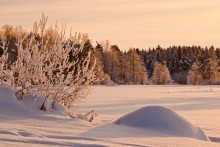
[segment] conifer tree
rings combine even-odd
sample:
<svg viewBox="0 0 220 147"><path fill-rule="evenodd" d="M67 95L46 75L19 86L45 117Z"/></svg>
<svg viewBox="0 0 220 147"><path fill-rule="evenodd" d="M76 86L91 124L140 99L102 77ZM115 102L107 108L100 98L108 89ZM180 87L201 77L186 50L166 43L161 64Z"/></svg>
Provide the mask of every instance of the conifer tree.
<svg viewBox="0 0 220 147"><path fill-rule="evenodd" d="M206 59L204 64L203 67L203 73L204 83L202 84L215 84L219 83L220 79L220 73L219 71L220 69L218 65L218 60L215 52L214 47L211 47L208 52L208 59Z"/></svg>
<svg viewBox="0 0 220 147"><path fill-rule="evenodd" d="M111 81L109 75L104 72L104 68L103 55L103 50L100 44L97 43L96 49L95 47L92 53L92 57L94 61L95 63L96 61L96 65L94 71L94 72L96 79L97 80L93 83L96 84L107 84L111 83Z"/></svg>
<svg viewBox="0 0 220 147"><path fill-rule="evenodd" d="M123 59L122 61L123 55L119 48L115 45L110 46L109 42L108 41L104 41L106 42L102 43L102 46L104 50L104 70L109 76L112 81L119 84L123 84L124 82L123 75L122 70L123 72Z"/></svg>
<svg viewBox="0 0 220 147"><path fill-rule="evenodd" d="M135 49L131 49L127 52L126 56L127 66L127 72L126 70L127 76L128 77L127 80L128 80L127 83L134 84L149 84L147 72L146 68L145 68L143 63L140 57L137 53Z"/></svg>

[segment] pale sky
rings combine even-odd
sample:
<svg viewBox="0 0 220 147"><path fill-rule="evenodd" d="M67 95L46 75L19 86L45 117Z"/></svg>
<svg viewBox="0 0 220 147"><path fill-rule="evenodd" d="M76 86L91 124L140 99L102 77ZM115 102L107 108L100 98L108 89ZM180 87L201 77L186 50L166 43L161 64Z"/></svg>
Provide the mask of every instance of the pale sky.
<svg viewBox="0 0 220 147"><path fill-rule="evenodd" d="M35 20L39 20L42 12L49 17L49 24L53 24L57 21L60 23L64 22L69 30L71 27L73 31L79 32L88 33L93 42L98 41L109 40L111 44L117 44L122 50L126 50L130 47L146 48L158 46L158 44L164 47L175 45L194 45L209 46L213 45L220 48L220 0L0 0L0 27L6 24L13 25L13 26L20 25L29 30L32 28L32 25Z"/></svg>

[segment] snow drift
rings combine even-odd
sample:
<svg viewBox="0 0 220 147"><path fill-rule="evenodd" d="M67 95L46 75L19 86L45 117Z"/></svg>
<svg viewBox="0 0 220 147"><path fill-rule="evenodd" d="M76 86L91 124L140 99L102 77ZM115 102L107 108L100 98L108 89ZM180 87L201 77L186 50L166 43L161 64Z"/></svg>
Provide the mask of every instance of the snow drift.
<svg viewBox="0 0 220 147"><path fill-rule="evenodd" d="M114 124L123 125L141 128L145 129L149 129L155 131L172 135L176 136L187 137L193 138L201 140L209 141L208 137L206 135L201 128L191 123L185 119L175 112L168 108L160 106L148 106L137 110L124 116L123 116L114 122Z"/></svg>
<svg viewBox="0 0 220 147"><path fill-rule="evenodd" d="M13 89L9 87L4 85L0 85L0 111L1 116L14 116L12 117L18 116L18 117L25 114L28 115L39 115L43 114L43 111L41 110L40 109L43 103L45 102L45 111L52 112L55 114L67 115L68 111L64 106L59 103L54 103L56 104L52 106L52 100L50 99L45 100L45 98L41 96L39 96L25 95L22 100L17 100L15 93Z"/></svg>
<svg viewBox="0 0 220 147"><path fill-rule="evenodd" d="M2 116L3 114L7 116L10 115L21 113L22 114L24 112L25 108L23 104L18 101L13 90L10 87L6 86L0 86L0 111Z"/></svg>

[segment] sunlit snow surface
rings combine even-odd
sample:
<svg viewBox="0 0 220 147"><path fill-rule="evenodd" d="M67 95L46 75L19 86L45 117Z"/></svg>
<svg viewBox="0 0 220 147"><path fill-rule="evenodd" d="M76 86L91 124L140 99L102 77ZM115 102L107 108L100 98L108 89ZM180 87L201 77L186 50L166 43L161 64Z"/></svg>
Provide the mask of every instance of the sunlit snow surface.
<svg viewBox="0 0 220 147"><path fill-rule="evenodd" d="M13 108L7 108L7 102L5 102L5 106L0 108L0 146L81 146L135 146L139 147L152 146L204 146L209 147L220 146L220 86L137 86L92 86L92 90L85 103L80 106L78 110L80 112L87 112L93 109L99 114L92 123L82 121L82 120L71 119L64 115L58 114L54 114L54 112L39 112L40 114L29 113L24 111L22 115L19 113L13 113ZM159 131L154 128L148 129L145 128L114 124L117 119L140 108L153 105L160 106L164 106L169 108L203 130L210 139L210 140L216 142L203 141L187 137L183 137L173 134L168 134ZM2 109L8 110L12 109L8 114Z"/></svg>
<svg viewBox="0 0 220 147"><path fill-rule="evenodd" d="M162 133L167 135L165 136L173 136L184 137L195 138L201 140L210 141L208 137L207 137L202 129L188 121L170 109L162 106L148 106L139 109L131 113L125 115L121 117L114 122L114 124L127 126L139 128L149 130L153 130L151 131Z"/></svg>

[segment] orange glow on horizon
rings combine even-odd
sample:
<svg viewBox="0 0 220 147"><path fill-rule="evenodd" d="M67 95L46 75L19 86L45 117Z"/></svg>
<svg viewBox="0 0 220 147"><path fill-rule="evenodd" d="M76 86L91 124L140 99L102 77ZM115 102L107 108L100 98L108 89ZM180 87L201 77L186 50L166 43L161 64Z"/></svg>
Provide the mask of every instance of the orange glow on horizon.
<svg viewBox="0 0 220 147"><path fill-rule="evenodd" d="M53 24L57 21L67 24L67 29L72 28L73 31L88 33L93 42L108 39L111 44L118 44L122 50L126 50L130 47L134 47L143 48L154 47L159 44L165 47L175 45L194 45L209 46L213 45L220 48L220 26L219 28L220 20L220 0L214 0L210 1L202 0L151 0L107 0L103 1L99 0L95 0L91 1L85 0L78 1L74 0L58 1L60 0L39 0L37 1L31 0L8 0L1 0L0 3L0 27L6 24L13 25L21 25L27 29L31 29L34 21L39 19L43 11L49 18L49 24Z"/></svg>

